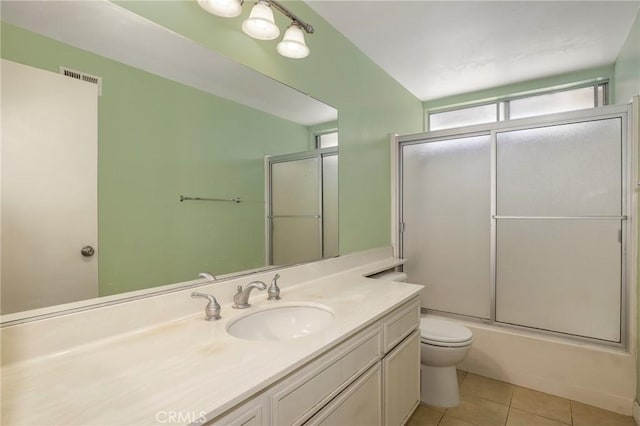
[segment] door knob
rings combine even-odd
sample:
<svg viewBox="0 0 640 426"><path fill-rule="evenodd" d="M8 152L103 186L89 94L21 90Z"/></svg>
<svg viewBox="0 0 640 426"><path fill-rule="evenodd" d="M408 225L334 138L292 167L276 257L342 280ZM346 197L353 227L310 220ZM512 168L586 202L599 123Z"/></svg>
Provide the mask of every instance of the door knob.
<svg viewBox="0 0 640 426"><path fill-rule="evenodd" d="M95 250L93 247L89 246L84 246L81 250L81 252L82 256L86 257L90 257L94 255L95 254Z"/></svg>

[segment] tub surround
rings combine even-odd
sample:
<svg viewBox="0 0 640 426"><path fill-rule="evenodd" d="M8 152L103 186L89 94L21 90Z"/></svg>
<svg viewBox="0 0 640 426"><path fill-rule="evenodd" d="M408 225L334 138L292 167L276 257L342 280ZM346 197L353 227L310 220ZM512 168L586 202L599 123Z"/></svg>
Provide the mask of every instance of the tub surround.
<svg viewBox="0 0 640 426"><path fill-rule="evenodd" d="M196 291L214 294L222 306L222 320L212 322L204 320L204 301L189 298L191 289L48 319L3 328L2 424L156 424L158 413L181 412L186 423L204 415L211 420L341 342L419 294L422 286L364 278L364 276L398 265L403 261L392 257L390 247L299 266L277 270L199 287ZM289 305L296 302L319 303L330 308L336 319L324 330L303 338L277 341L253 341L234 338L225 331L231 320L263 308ZM280 275L281 301L266 301L267 293L254 291L251 297L252 308L243 310L231 309L231 302L235 287L256 279L268 281L277 271Z"/></svg>
<svg viewBox="0 0 640 426"><path fill-rule="evenodd" d="M530 388L626 415L632 415L635 396L635 349L631 348L631 352L537 334L467 321L460 322L472 331L474 340L470 353L459 366L462 370L525 387Z"/></svg>

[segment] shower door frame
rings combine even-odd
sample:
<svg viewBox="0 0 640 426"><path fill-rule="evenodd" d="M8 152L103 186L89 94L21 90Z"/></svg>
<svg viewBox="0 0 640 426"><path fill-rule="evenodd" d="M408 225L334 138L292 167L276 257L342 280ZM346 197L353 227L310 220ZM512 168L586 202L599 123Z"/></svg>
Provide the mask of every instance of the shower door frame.
<svg viewBox="0 0 640 426"><path fill-rule="evenodd" d="M324 209L323 188L324 184L323 175L324 170L323 165L324 157L339 156L338 146L331 147L288 154L269 156L265 156L264 163L265 161L265 261L267 265L274 265L273 260L273 219L277 217L273 215L272 206L272 165L275 164L315 158L319 159L318 175L319 183L318 193L319 201L319 213L316 218L318 219L319 247L321 258L315 260L321 260L325 258L324 229Z"/></svg>
<svg viewBox="0 0 640 426"><path fill-rule="evenodd" d="M632 284L637 282L637 246L638 242L637 207L638 165L634 159L638 158L638 135L632 130L638 126L638 99L631 105L616 105L485 124L406 135L391 135L392 191L391 231L394 254L399 257L403 257L403 197L402 178L403 174L402 153L402 146L459 138L484 135L490 135L491 153L490 167L491 171L490 228L490 295L490 319L485 319L436 310L438 314L510 329L514 329L537 334L629 350L631 346L635 346L633 337L636 332L635 316L636 308L636 288ZM615 342L496 321L496 258L497 220L496 216L497 178L497 134L502 132L529 129L600 120L613 118L621 118L621 161L622 171L621 182L622 186L621 227L622 231L621 256L620 342Z"/></svg>

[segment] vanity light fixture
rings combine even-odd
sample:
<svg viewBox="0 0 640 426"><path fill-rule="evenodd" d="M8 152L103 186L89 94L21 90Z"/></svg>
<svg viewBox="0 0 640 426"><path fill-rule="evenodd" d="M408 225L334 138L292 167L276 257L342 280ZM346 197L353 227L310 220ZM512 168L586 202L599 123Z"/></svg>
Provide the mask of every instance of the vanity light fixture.
<svg viewBox="0 0 640 426"><path fill-rule="evenodd" d="M263 0L259 0L252 9L249 17L243 22L242 27L243 32L253 38L260 40L272 40L277 38L280 34L280 30L275 23L273 13L268 3Z"/></svg>
<svg viewBox="0 0 640 426"><path fill-rule="evenodd" d="M304 40L304 34L299 24L295 20L285 32L282 41L279 42L277 46L277 51L283 56L296 59L303 58L309 55L310 51Z"/></svg>
<svg viewBox="0 0 640 426"><path fill-rule="evenodd" d="M210 13L222 17L235 17L240 15L242 11L243 0L198 0L198 4L205 10Z"/></svg>
<svg viewBox="0 0 640 426"><path fill-rule="evenodd" d="M272 8L277 10L291 20L291 25L286 29L283 39L277 44L277 51L283 56L296 59L303 58L309 55L310 51L305 42L303 30L309 34L314 33L314 28L300 19L276 0L258 0L252 9L249 16L242 24L242 29L247 35L260 40L274 40L280 35L280 30L275 23ZM235 17L241 14L243 0L198 0L198 4L206 11L217 16L226 17Z"/></svg>

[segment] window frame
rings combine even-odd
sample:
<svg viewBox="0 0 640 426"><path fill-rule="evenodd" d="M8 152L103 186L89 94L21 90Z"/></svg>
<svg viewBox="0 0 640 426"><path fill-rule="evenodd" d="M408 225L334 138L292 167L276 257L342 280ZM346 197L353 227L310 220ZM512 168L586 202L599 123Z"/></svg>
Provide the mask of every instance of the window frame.
<svg viewBox="0 0 640 426"><path fill-rule="evenodd" d="M339 147L339 138L338 129L336 128L330 128L332 129L327 129L314 133L314 149L318 150L323 149L335 148ZM321 137L329 134L333 134L334 133L336 134L338 139L338 143L334 146L328 147L321 147Z"/></svg>
<svg viewBox="0 0 640 426"><path fill-rule="evenodd" d="M589 87L593 87L594 91L594 108L610 105L610 83L608 78L604 78L595 80L556 87L547 88L520 93L516 93L498 97L487 100L473 101L465 103L429 109L425 109L425 131L431 131L431 116L436 114L467 109L477 107L489 105L496 105L496 120L482 124L496 123L510 120L510 102L514 100L529 98L580 89ZM602 100L600 99L599 92L599 87L602 87ZM445 128L440 130L452 129L450 128Z"/></svg>

